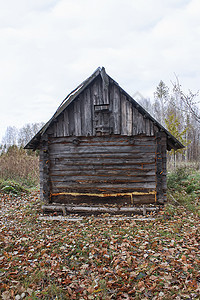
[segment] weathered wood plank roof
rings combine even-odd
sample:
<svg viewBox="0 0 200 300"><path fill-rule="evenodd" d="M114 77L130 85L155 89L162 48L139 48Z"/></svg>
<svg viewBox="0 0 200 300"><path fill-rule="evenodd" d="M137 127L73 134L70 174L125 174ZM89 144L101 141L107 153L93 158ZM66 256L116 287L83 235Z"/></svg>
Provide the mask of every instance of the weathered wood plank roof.
<svg viewBox="0 0 200 300"><path fill-rule="evenodd" d="M81 94L92 82L96 78L100 75L105 86L106 85L108 84L109 80L119 87L121 91L128 99L135 109L137 109L140 113L142 115L147 119L151 120L158 128L160 130L166 133L167 139L167 149L169 150L173 149L178 150L176 149L184 148L184 146L158 122L138 103L125 91L119 86L119 84L106 74L105 69L104 67L100 68L101 67L97 68L93 74L84 81L65 98L60 105L53 116L30 141L25 147L25 149L35 149L39 148L40 139L58 116Z"/></svg>

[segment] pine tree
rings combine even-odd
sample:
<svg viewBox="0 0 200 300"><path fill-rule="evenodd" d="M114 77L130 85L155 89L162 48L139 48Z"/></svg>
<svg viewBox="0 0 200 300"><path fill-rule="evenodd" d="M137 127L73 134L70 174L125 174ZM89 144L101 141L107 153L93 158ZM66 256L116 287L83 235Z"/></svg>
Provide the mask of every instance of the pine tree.
<svg viewBox="0 0 200 300"><path fill-rule="evenodd" d="M165 113L167 104L169 97L169 89L162 80L161 80L159 84L156 89L156 91L154 94L154 111L155 117L158 121L159 122L163 125L165 124Z"/></svg>

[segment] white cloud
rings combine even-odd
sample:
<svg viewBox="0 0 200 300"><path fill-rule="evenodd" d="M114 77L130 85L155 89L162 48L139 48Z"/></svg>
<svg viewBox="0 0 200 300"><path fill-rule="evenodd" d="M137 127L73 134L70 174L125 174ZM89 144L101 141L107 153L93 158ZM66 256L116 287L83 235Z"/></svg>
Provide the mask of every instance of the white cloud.
<svg viewBox="0 0 200 300"><path fill-rule="evenodd" d="M0 97L1 101L0 136L4 133L6 126L13 125L21 126L28 122L47 121L65 96L99 66L105 66L109 74L131 94L140 91L143 95L151 97L157 85L162 78L169 85L176 72L184 87L195 91L199 89L200 75L199 67L200 37L200 21L199 17L200 5L199 0L142 0L138 1L128 0L39 0L9 0L1 2L0 19Z"/></svg>

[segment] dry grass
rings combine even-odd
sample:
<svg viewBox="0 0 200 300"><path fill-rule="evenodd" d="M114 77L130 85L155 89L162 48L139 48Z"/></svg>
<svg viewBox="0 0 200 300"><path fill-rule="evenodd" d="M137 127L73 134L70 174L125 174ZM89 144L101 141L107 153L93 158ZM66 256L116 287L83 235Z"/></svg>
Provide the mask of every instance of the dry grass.
<svg viewBox="0 0 200 300"><path fill-rule="evenodd" d="M192 161L188 162L184 161L180 161L176 162L176 164L174 167L174 163L172 159L170 161L168 158L167 165L167 171L169 172L173 172L177 170L178 169L183 168L197 171L200 170L200 162L198 161Z"/></svg>
<svg viewBox="0 0 200 300"><path fill-rule="evenodd" d="M19 149L16 147L11 147L6 153L2 153L0 157L0 179L3 180L14 180L21 183L29 186L33 186L38 184L39 182L39 158L33 153L29 155L27 153L24 149Z"/></svg>

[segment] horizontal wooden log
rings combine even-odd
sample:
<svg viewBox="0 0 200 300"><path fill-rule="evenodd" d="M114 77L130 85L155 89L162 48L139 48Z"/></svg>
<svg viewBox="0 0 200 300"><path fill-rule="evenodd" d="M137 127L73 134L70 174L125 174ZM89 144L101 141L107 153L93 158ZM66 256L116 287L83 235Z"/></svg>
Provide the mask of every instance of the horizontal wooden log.
<svg viewBox="0 0 200 300"><path fill-rule="evenodd" d="M121 137L117 138L114 140L110 140L110 135L109 137L108 135L106 140L103 136L97 140L97 137L88 137L88 139L83 140L82 137L77 137L75 136L70 139L67 136L65 140L63 137L63 141L59 141L60 138L56 138L56 140L52 140L50 144L51 149L62 148L73 148L74 150L80 148L80 149L89 148L94 149L100 146L100 148L107 147L114 148L112 149L117 149L117 147L121 147L125 149L131 147L134 149L145 147L143 148L154 148L156 144L156 140L155 139L151 139L149 140L144 137L144 139L136 139L133 137L131 137L127 140L125 136L123 140Z"/></svg>
<svg viewBox="0 0 200 300"><path fill-rule="evenodd" d="M50 143L53 144L59 144L57 143L65 144L69 144L73 143L76 138L83 146L85 143L86 145L90 144L93 145L97 144L98 145L99 143L103 145L103 144L118 145L128 144L141 145L154 145L155 143L155 136L150 136L140 135L132 137L126 137L118 135L115 135L107 137L105 136L97 137L98 136L86 137L82 136L77 138L75 136L59 137L53 138L55 137L50 137Z"/></svg>
<svg viewBox="0 0 200 300"><path fill-rule="evenodd" d="M136 192L143 193L148 193L154 191L155 191L155 185L153 189L142 187L126 186L122 187L121 185L119 186L110 186L98 187L96 186L91 188L90 186L82 186L74 185L76 186L58 187L54 186L52 190L52 193L82 193L86 194L91 193L100 194L121 193L133 193L131 192L138 193Z"/></svg>
<svg viewBox="0 0 200 300"><path fill-rule="evenodd" d="M53 212L58 211L63 212L63 214L70 213L101 213L120 214L133 213L140 214L138 213L146 214L146 212L150 212L157 211L160 209L156 207L102 207L98 206L94 207L88 206L77 206L57 205L43 205L42 208L43 211L49 211Z"/></svg>
<svg viewBox="0 0 200 300"><path fill-rule="evenodd" d="M61 153L70 154L70 153L77 154L85 153L90 154L103 153L101 154L108 153L119 153L119 152L123 154L128 153L136 154L139 153L154 153L155 155L155 145L145 145L141 146L131 145L117 145L113 146L109 145L101 145L103 144L92 146L94 145L88 145L82 146L81 144L76 146L72 145L59 144L55 144L50 146L50 153L53 154Z"/></svg>
<svg viewBox="0 0 200 300"><path fill-rule="evenodd" d="M136 204L146 204L155 203L155 194L147 194L145 195L133 195L132 197L134 206Z"/></svg>
<svg viewBox="0 0 200 300"><path fill-rule="evenodd" d="M91 168L80 170L81 169L73 170L69 169L65 170L52 168L51 172L51 176L59 176L57 177L64 176L70 177L77 176L87 176L112 177L112 176L116 177L116 174L118 179L124 177L136 177L140 176L144 177L151 176L155 176L155 171L153 170L143 169L133 170L126 168L125 170L123 169L107 169L107 170L103 168L98 169L94 169L90 167Z"/></svg>
<svg viewBox="0 0 200 300"><path fill-rule="evenodd" d="M75 203L81 205L81 204L90 205L111 205L109 204L116 205L129 205L142 204L146 204L155 203L155 194L152 193L148 194L149 193L139 195L128 193L123 194L123 193L112 196L112 194L104 194L104 197L99 197L103 195L101 194L92 196L90 193L86 194L79 195L75 193L73 194L60 193L56 194L52 194L51 197L51 202L68 204Z"/></svg>
<svg viewBox="0 0 200 300"><path fill-rule="evenodd" d="M149 162L147 161L154 159L155 161L155 152L148 152L148 154L140 151L136 153L127 152L127 153L120 152L116 153L111 151L104 153L99 152L91 153L87 152L83 153L77 153L59 152L57 150L55 154L50 153L50 159L60 159L58 160L65 159L69 159L73 161L84 159L84 160L89 159L106 160L110 159L111 160L115 160L113 159L119 160L123 159L124 160L131 160L140 162Z"/></svg>
<svg viewBox="0 0 200 300"><path fill-rule="evenodd" d="M74 187L76 190L78 186L84 188L90 188L92 189L98 187L99 189L102 188L107 188L109 187L113 189L118 188L123 189L129 188L133 188L131 189L137 188L155 189L156 183L155 185L155 181L147 182L133 182L135 181L130 182L114 181L104 182L101 180L94 182L96 181L91 181L87 180L81 181L75 180L77 181L69 181L71 180L64 182L55 182L51 181L52 189L53 192L54 190L54 188L60 188L65 189L69 187Z"/></svg>
<svg viewBox="0 0 200 300"><path fill-rule="evenodd" d="M51 202L68 204L72 204L73 203L77 205L131 205L131 196L129 195L121 195L113 197L108 195L105 197L91 196L91 194L87 195L80 195L64 194L60 193L62 194L52 194L51 197Z"/></svg>
<svg viewBox="0 0 200 300"><path fill-rule="evenodd" d="M69 175L54 175L50 172L51 178L51 182L53 183L58 182L62 182L64 183L69 182L73 183L74 182L82 184L87 183L85 184L91 183L100 184L98 183L118 184L128 183L149 182L156 182L155 174L152 176L144 175L139 174L134 176L128 175L127 176L119 174L114 174L114 176L111 176L111 174L101 174L103 175L97 174L87 174Z"/></svg>
<svg viewBox="0 0 200 300"><path fill-rule="evenodd" d="M59 161L61 162L61 166L64 164L81 164L83 165L90 164L92 169L93 164L94 165L102 165L102 166L107 164L108 165L117 165L115 164L122 165L124 164L129 165L142 164L151 163L155 163L155 158L154 156L150 157L141 156L137 158L130 157L128 158L124 158L123 156L107 157L98 157L98 156L91 158L92 157L85 158L87 157L76 157L62 158L58 156ZM51 160L51 165L55 164L59 164L58 163L52 160L52 157Z"/></svg>
<svg viewBox="0 0 200 300"><path fill-rule="evenodd" d="M152 168L151 170L147 169L142 169L140 168L131 170L130 168L126 168L122 169L118 168L108 168L98 167L92 168L84 166L83 169L81 166L79 169L78 165L75 169L75 167L73 168L69 167L68 169L52 168L50 174L56 176L67 176L88 175L93 176L91 175L98 176L96 175L102 176L106 175L107 176L114 176L116 177L117 175L122 176L129 177L134 176L132 177L139 176L155 176L155 170Z"/></svg>
<svg viewBox="0 0 200 300"><path fill-rule="evenodd" d="M114 161L113 163L107 162L93 161L92 164L92 169L95 170L101 170L99 169L107 170L111 169L118 170L131 170L139 170L144 169L151 170L155 170L155 161L151 162L131 162L125 163L120 160L121 161ZM91 170L91 161L87 160L80 162L75 161L77 162L71 161L70 159L66 160L62 159L57 162L51 160L51 170L85 170L83 169Z"/></svg>

